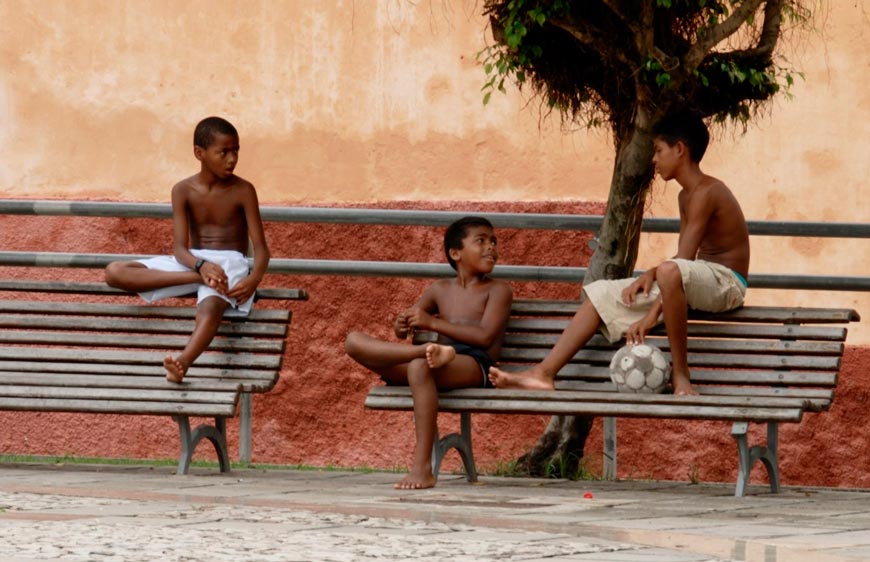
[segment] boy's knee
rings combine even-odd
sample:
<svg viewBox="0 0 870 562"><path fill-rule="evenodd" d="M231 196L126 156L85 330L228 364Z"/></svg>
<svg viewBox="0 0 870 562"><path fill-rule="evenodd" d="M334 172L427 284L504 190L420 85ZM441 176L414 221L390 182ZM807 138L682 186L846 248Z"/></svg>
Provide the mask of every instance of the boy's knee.
<svg viewBox="0 0 870 562"><path fill-rule="evenodd" d="M682 274L678 265L671 261L665 261L656 268L656 282L663 291L674 290L683 290L682 281Z"/></svg>
<svg viewBox="0 0 870 562"><path fill-rule="evenodd" d="M107 284L112 287L117 287L120 282L120 272L121 266L120 262L111 262L106 268L104 273L105 275L105 280Z"/></svg>
<svg viewBox="0 0 870 562"><path fill-rule="evenodd" d="M352 331L347 336L345 342L345 351L348 356L354 358L362 351L362 342L363 336L361 332Z"/></svg>
<svg viewBox="0 0 870 562"><path fill-rule="evenodd" d="M426 360L427 359L419 358L418 359L414 359L408 363L407 374L409 386L421 383L427 380L431 377L431 371Z"/></svg>
<svg viewBox="0 0 870 562"><path fill-rule="evenodd" d="M217 297L209 297L198 304L196 316L198 320L221 320L226 309L229 305L229 303L221 298Z"/></svg>

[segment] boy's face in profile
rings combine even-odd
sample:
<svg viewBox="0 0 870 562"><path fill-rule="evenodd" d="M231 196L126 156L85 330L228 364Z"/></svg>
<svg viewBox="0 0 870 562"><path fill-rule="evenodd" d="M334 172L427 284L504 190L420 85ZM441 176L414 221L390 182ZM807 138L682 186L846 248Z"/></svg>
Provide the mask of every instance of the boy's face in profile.
<svg viewBox="0 0 870 562"><path fill-rule="evenodd" d="M666 181L673 179L682 154L688 150L683 142L679 141L672 146L662 138L656 138L654 141L654 153L652 161L658 174Z"/></svg>
<svg viewBox="0 0 870 562"><path fill-rule="evenodd" d="M203 168L219 179L227 179L233 176L235 166L237 165L240 147L238 136L216 133L213 137L207 148L195 146L195 155L198 160L202 162Z"/></svg>
<svg viewBox="0 0 870 562"><path fill-rule="evenodd" d="M458 265L463 265L474 273L485 274L491 273L498 259L497 239L492 228L484 226L475 226L468 229L462 241L462 248L458 250L453 248L451 256Z"/></svg>

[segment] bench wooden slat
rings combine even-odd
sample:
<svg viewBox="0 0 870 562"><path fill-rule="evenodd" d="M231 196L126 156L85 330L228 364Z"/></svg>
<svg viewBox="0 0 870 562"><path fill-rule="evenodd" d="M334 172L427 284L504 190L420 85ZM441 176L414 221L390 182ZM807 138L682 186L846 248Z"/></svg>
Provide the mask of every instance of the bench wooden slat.
<svg viewBox="0 0 870 562"><path fill-rule="evenodd" d="M0 361L6 360L55 361L66 361L82 363L108 363L114 365L131 364L162 365L165 355L158 352L148 352L74 349L63 348L0 347ZM195 365L213 367L217 366L238 367L246 367L264 369L276 369L280 367L281 355L266 355L245 353L229 354L205 352L197 360Z"/></svg>
<svg viewBox="0 0 870 562"><path fill-rule="evenodd" d="M733 311L713 314L700 311L690 310L689 315L690 320L734 321L745 322L788 323L846 323L860 320L860 315L854 310L850 309L786 307L746 306ZM511 311L513 315L522 316L573 316L579 307L579 301L562 301L530 300L518 299L513 302Z"/></svg>
<svg viewBox="0 0 870 562"><path fill-rule="evenodd" d="M140 333L191 334L194 327L194 320L159 320L91 317L77 316L72 317L54 316L38 316L15 314L0 314L0 327L12 329L39 329L88 331L107 332L105 331ZM288 330L287 324L250 322L222 322L218 330L218 335L233 335L284 339Z"/></svg>
<svg viewBox="0 0 870 562"><path fill-rule="evenodd" d="M73 399L131 401L162 401L166 402L214 404L236 404L238 400L237 388L222 392L216 391L207 391L189 390L180 385L175 389L142 389L116 388L82 387L26 385L16 385L0 384L0 397L13 397L43 399Z"/></svg>
<svg viewBox="0 0 870 562"><path fill-rule="evenodd" d="M776 368L791 369L837 370L840 366L840 357L814 356L753 355L724 353L697 353L689 352L688 357L689 366L710 367L774 369ZM550 350L530 348L523 349L511 348L504 348L502 352L500 361L505 362L521 362L536 363L544 359ZM602 365L609 365L613 355L611 351L602 351L582 349L573 357L572 362L596 363ZM665 352L665 356L670 360L669 353Z"/></svg>
<svg viewBox="0 0 870 562"><path fill-rule="evenodd" d="M847 328L827 326L749 324L728 324L697 322L688 322L688 336L693 337L726 337L769 339L786 339L836 341L846 341ZM550 333L560 334L568 324L568 320L544 318L520 318L512 317L508 323L508 332ZM657 327L650 332L651 335L665 335L664 327Z"/></svg>
<svg viewBox="0 0 870 562"><path fill-rule="evenodd" d="M1 280L0 285L0 291L19 292L32 292L89 295L136 295L131 293L110 287L102 283L68 282L35 281L25 280ZM308 300L308 294L306 290L289 288L262 288L256 291L256 300L266 299L273 300ZM192 298L196 295L193 293L180 298Z"/></svg>
<svg viewBox="0 0 870 562"><path fill-rule="evenodd" d="M844 344L835 342L809 342L754 340L738 340L734 339L722 340L702 338L689 338L688 343L689 351L701 352L760 353L803 355L827 355L838 356L843 354ZM504 339L504 349L529 347L551 349L558 339L559 335L539 334L517 334L507 333ZM600 336L595 336L583 349L605 349L612 355L623 343L612 344ZM670 349L668 340L664 337L647 337L645 341L665 352Z"/></svg>
<svg viewBox="0 0 870 562"><path fill-rule="evenodd" d="M84 413L104 413L150 415L166 415L173 416L178 415L212 417L231 417L235 415L236 406L227 404L196 404L116 400L112 401L79 400L63 399L0 397L0 410Z"/></svg>
<svg viewBox="0 0 870 562"><path fill-rule="evenodd" d="M93 303L45 301L0 300L0 312L32 313L59 315L104 316L178 319L189 319L195 317L196 310L194 306L187 307L132 305ZM286 310L256 308L243 320L247 321L288 323L292 311Z"/></svg>
<svg viewBox="0 0 870 562"><path fill-rule="evenodd" d="M231 392L240 390L241 384L238 379L226 379L199 377L187 375L181 385L168 382L162 373L156 373L152 376L140 375L122 376L124 375L21 372L0 372L0 385L60 386L61 384L67 388L83 387L121 389L166 389L178 392L180 388L186 391L194 391Z"/></svg>
<svg viewBox="0 0 870 562"><path fill-rule="evenodd" d="M548 402L501 399L496 400L455 398L449 394L439 398L439 411L450 412L478 412L530 414L609 416L648 418L667 418L735 421L781 421L796 422L801 420L803 408L766 408L711 406L688 406L632 403L622 404L595 402ZM381 396L369 394L365 402L365 406L372 409L405 410L413 409L412 398L408 397Z"/></svg>
<svg viewBox="0 0 870 562"><path fill-rule="evenodd" d="M5 330L0 332L0 344L6 343L85 346L134 348L145 349L183 349L189 340L188 336L174 336L101 334L98 338L92 333L48 332ZM216 337L209 346L209 350L269 353L282 353L284 346L283 340L272 339L268 340L249 338L234 338Z"/></svg>
<svg viewBox="0 0 870 562"><path fill-rule="evenodd" d="M667 404L685 406L724 406L782 408L801 408L805 406L805 399L793 397L756 396L746 395L714 395L680 396L665 393L657 394L637 394L631 393L561 390L545 391L519 390L473 389L466 388L452 391L439 397L445 397L451 399L500 401L504 400L549 403L583 402L637 404ZM369 395L387 397L411 397L410 390L406 387L385 386L372 389Z"/></svg>
<svg viewBox="0 0 870 562"><path fill-rule="evenodd" d="M691 368L692 383L708 383L733 385L737 384L815 386L835 386L837 381L837 373L833 372L795 371L791 370L779 371L772 370L718 369L714 370ZM609 368L604 366L594 366L579 364L569 364L559 371L557 380L567 381L577 379L584 379L598 381L610 381ZM529 365L504 364L499 366L507 371L515 372L523 370Z"/></svg>

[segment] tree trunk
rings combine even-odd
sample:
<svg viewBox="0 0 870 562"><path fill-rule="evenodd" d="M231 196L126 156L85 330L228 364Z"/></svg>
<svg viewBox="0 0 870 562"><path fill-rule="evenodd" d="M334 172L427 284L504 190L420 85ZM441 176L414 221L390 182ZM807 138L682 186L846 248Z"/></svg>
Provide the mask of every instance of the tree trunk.
<svg viewBox="0 0 870 562"><path fill-rule="evenodd" d="M618 136L616 143L616 157L608 202L596 249L584 280L584 284L599 279L615 279L631 276L637 257L645 200L655 170L651 162L653 151L649 114L642 110L637 112L636 122L623 130L627 133ZM518 460L518 469L530 475L569 478L581 475L585 444L594 419L590 416L553 416L544 432L533 447Z"/></svg>

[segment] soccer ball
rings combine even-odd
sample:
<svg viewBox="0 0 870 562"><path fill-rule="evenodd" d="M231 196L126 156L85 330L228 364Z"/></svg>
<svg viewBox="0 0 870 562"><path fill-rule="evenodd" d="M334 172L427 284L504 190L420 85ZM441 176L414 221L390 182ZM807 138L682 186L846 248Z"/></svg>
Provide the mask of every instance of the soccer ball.
<svg viewBox="0 0 870 562"><path fill-rule="evenodd" d="M671 369L668 361L663 354L657 347L647 344L639 344L637 345L625 345L615 353L610 364L610 376L618 391L633 393L658 393L666 388L670 380Z"/></svg>

